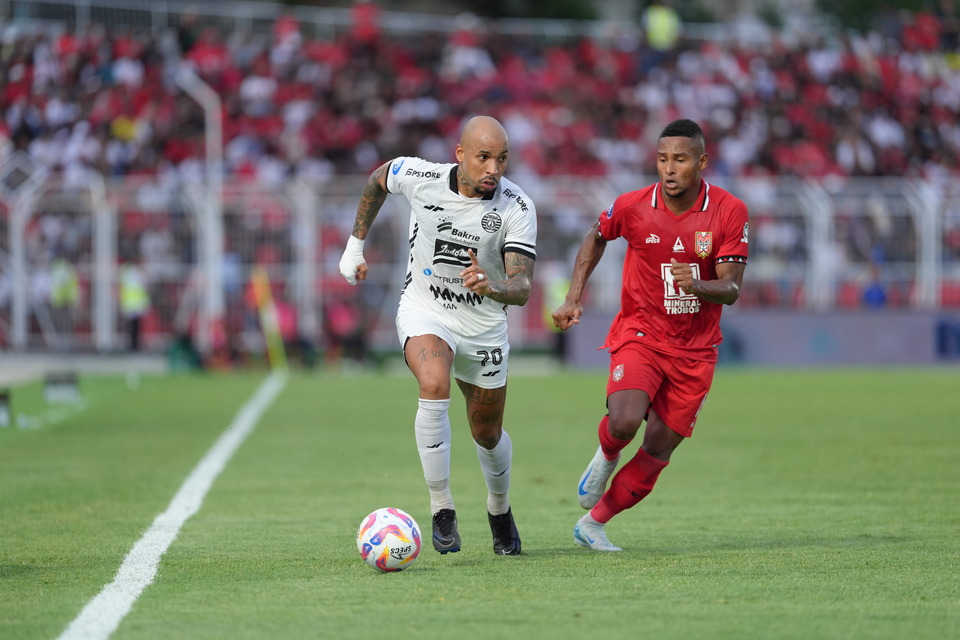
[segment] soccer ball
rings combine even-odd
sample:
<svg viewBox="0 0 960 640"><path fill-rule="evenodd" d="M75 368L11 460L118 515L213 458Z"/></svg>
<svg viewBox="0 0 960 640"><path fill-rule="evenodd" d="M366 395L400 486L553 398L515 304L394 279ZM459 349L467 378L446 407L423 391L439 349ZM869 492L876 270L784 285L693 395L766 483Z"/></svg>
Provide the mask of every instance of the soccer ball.
<svg viewBox="0 0 960 640"><path fill-rule="evenodd" d="M391 572L400 571L409 567L416 561L421 549L421 537L419 525L408 513L396 508L380 508L366 516L358 529L356 537L357 547L361 557L369 566L381 572Z"/></svg>

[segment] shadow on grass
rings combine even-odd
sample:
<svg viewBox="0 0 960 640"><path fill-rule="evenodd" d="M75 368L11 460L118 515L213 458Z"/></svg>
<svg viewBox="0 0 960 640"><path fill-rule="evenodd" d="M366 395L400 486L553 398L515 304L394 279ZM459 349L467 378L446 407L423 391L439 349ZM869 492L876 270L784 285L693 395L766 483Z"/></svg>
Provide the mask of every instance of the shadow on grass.
<svg viewBox="0 0 960 640"><path fill-rule="evenodd" d="M29 575L40 571L44 568L38 566L25 564L12 565L8 564L0 564L0 579L13 578L11 577Z"/></svg>
<svg viewBox="0 0 960 640"><path fill-rule="evenodd" d="M623 552L600 552L581 547L571 542L570 546L556 547L536 547L532 545L525 546L523 554L515 560L563 556L589 555L614 557L635 554L650 555L697 555L710 552L803 549L840 549L861 548L873 546L898 545L910 543L916 539L906 536L861 534L841 537L821 536L796 536L787 538L742 540L724 539L694 542L686 546L672 545L651 545L641 540L633 540L620 536L613 542L623 547Z"/></svg>

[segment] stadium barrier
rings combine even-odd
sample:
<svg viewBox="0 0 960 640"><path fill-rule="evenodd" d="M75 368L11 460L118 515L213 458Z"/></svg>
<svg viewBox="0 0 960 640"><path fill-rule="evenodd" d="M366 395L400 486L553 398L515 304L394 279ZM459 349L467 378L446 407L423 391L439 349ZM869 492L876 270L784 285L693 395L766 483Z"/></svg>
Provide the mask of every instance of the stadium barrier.
<svg viewBox="0 0 960 640"><path fill-rule="evenodd" d="M955 365L960 363L960 313L953 311L924 311L890 310L879 313L872 311L840 311L814 312L803 310L770 310L749 309L725 314L721 327L724 337L719 352L720 365L808 366L857 365L861 366L890 365ZM603 369L609 366L608 352L599 349L614 314L590 312L586 314L575 332L571 333L565 363L576 368Z"/></svg>
<svg viewBox="0 0 960 640"><path fill-rule="evenodd" d="M250 278L256 268L263 269L271 285L281 334L289 347L327 350L337 338L332 330L345 318L362 331L363 350L395 349L393 314L407 265L408 212L404 200L391 196L372 228L366 251L371 276L361 287L349 288L336 269L366 176L341 176L320 185L291 179L277 188L231 179L223 184L222 242L210 241L204 199L195 185L177 185L153 176L87 180L82 186L65 185L60 177L42 175L18 154L0 161L0 343L6 350L33 351L121 352L131 344L120 308L120 264L135 261L143 271L151 305L142 320L143 349L160 353L178 340L191 337L203 353L263 354L265 346ZM834 185L784 178L752 178L722 184L745 199L751 211L750 259L742 295L730 314L777 311L787 314L841 312L882 319L892 312L922 312L930 316L960 309L960 188L949 184L940 189L905 179L850 180ZM547 318L551 303L544 292L567 277L578 245L595 217L623 190L653 181L650 176L632 179L526 178L523 185L538 210L539 230L536 286L527 306L509 309L511 339L516 349L551 350L555 339ZM586 304L598 314L612 314L618 306L623 243L612 242L591 281ZM205 322L204 300L222 295L222 315ZM212 291L208 268L218 264L220 290ZM946 329L942 341L949 350L955 335Z"/></svg>

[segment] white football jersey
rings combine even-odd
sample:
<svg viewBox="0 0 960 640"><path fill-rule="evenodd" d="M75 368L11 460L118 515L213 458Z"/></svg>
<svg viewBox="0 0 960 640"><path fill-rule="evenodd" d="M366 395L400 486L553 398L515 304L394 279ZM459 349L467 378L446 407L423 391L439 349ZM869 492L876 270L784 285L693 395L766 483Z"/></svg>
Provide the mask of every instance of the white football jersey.
<svg viewBox="0 0 960 640"><path fill-rule="evenodd" d="M410 260L400 300L400 308L412 308L431 313L454 332L467 336L479 335L505 321L506 305L476 294L463 287L459 272L472 264L467 249L473 249L480 266L491 280L505 280L504 252L513 251L536 259L536 213L532 201L512 182L502 177L494 194L481 198L467 198L457 191L457 164L440 164L413 157L398 157L390 165L386 182L389 193L404 195L411 205L410 228Z"/></svg>

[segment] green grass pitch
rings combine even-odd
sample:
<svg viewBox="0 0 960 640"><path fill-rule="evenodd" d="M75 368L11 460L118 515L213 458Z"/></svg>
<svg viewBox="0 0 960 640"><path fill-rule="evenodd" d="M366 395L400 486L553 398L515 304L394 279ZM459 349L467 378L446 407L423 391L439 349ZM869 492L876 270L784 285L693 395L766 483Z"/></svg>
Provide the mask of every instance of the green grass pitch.
<svg viewBox="0 0 960 640"><path fill-rule="evenodd" d="M511 377L505 425L515 443L511 497L525 555L515 558L494 557L485 512L485 490L459 395L453 397L453 488L463 541L463 551L440 557L429 544L429 505L411 430L417 389L411 375L295 374L214 482L198 513L187 521L160 562L158 573L112 636L119 639L370 638L797 638L960 638L960 372L956 369L759 370L721 367L693 438L681 445L650 498L610 522L609 535L624 553L598 554L573 545L571 527L582 512L575 500L576 482L596 447L595 429L603 410L603 373L569 372ZM185 479L262 383L264 374L146 376L131 390L122 377L80 377L83 407L46 406L39 383L12 389L13 426L0 428L0 639L55 639L113 577L126 554L169 503ZM353 536L364 515L381 505L405 508L426 530L425 548L414 566L400 574L377 574L359 560Z"/></svg>

